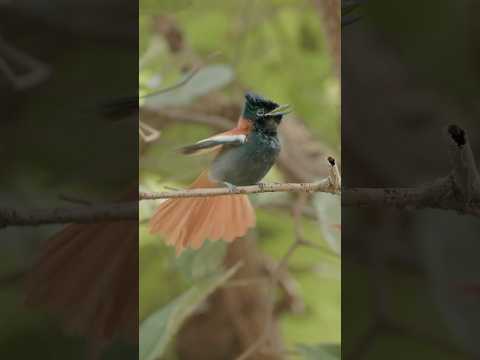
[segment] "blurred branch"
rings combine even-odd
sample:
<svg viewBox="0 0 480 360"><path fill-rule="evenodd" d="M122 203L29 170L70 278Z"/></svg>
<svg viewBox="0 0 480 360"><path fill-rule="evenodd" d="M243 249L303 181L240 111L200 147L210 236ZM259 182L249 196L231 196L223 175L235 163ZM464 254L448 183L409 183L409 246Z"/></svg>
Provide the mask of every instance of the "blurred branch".
<svg viewBox="0 0 480 360"><path fill-rule="evenodd" d="M176 90L181 87L185 85L200 71L201 67L202 66L194 66L184 77L174 84L164 88L156 90L138 97L141 98L145 98L155 96Z"/></svg>
<svg viewBox="0 0 480 360"><path fill-rule="evenodd" d="M11 226L31 226L51 224L74 223L89 223L107 221L138 220L138 202L126 202L125 203L111 204L91 205L46 209L30 209L0 208L0 228ZM329 158L330 170L331 174L328 178L312 183L265 184L250 186L235 187L234 189L222 188L180 190L156 193L140 193L140 200L147 200L171 198L201 197L227 195L274 192L328 192L334 194L339 194L340 184L340 176L333 158Z"/></svg>
<svg viewBox="0 0 480 360"><path fill-rule="evenodd" d="M50 67L33 57L15 48L8 43L0 35L0 72L10 81L14 88L16 90L20 91L27 90L40 84L47 79L51 72Z"/></svg>
<svg viewBox="0 0 480 360"><path fill-rule="evenodd" d="M374 207L385 208L390 207L399 209L418 210L427 208L458 211L459 213L472 215L480 217L480 203L478 202L468 204L463 201L456 199L453 195L441 196L448 193L453 185L450 176L435 183L431 186L427 186L416 188L356 188L343 190L342 197L342 206L367 207Z"/></svg>
<svg viewBox="0 0 480 360"><path fill-rule="evenodd" d="M86 206L63 207L47 209L30 209L0 208L0 229L10 226L32 226L54 224L77 223L92 223L106 221L138 220L138 203L134 202L129 203L109 204Z"/></svg>
<svg viewBox="0 0 480 360"><path fill-rule="evenodd" d="M143 122L139 119L139 135L146 143L154 141L160 137L161 133L160 131Z"/></svg>
<svg viewBox="0 0 480 360"><path fill-rule="evenodd" d="M340 0L313 0L313 3L317 10L322 20L322 24L324 28L325 35L330 51L337 76L340 77L341 59L341 32L340 28L341 8Z"/></svg>
<svg viewBox="0 0 480 360"><path fill-rule="evenodd" d="M394 207L393 208L414 210L428 208L448 210L454 210L460 213L480 217L480 178L466 132L457 125L450 125L446 131L448 145L451 157L452 171L448 176L437 180L430 184L414 188L364 188L344 189L342 193L342 206Z"/></svg>
<svg viewBox="0 0 480 360"><path fill-rule="evenodd" d="M455 210L461 213L480 217L480 178L472 150L465 130L456 125L448 126L447 137L450 151L453 170L449 176L440 179L431 184L415 188L365 188L343 189L342 205L359 207L366 206L390 207L402 209L418 209L429 208L449 210ZM11 226L32 226L49 224L72 223L88 223L106 221L138 220L138 205L135 201L126 203L105 204L47 209L28 209L0 208L0 228ZM275 192L297 192L301 193L316 192L325 192L340 195L341 181L340 173L334 159L330 157L328 161L329 176L319 181L308 183L261 184L257 185L236 187L232 189L224 188L192 189L154 193L140 193L140 200L147 200L173 198L202 197L227 195Z"/></svg>
<svg viewBox="0 0 480 360"><path fill-rule="evenodd" d="M260 352L262 347L265 345L270 336L270 332L274 322L275 309L275 290L278 284L284 276L285 269L289 261L297 249L301 247L316 247L314 243L304 239L301 227L301 217L303 212L303 208L306 206L308 197L305 193L300 193L297 200L292 207L292 213L294 221L294 240L278 263L278 264L271 274L270 285L270 297L268 315L264 329L260 337L252 344L239 356L234 360L245 360L249 359L258 352Z"/></svg>
<svg viewBox="0 0 480 360"><path fill-rule="evenodd" d="M211 126L222 130L230 128L232 124L230 120L226 119L225 117L213 115L203 114L182 110L167 109L163 110L159 110L155 111L155 114L163 116L169 120L172 120L180 122L194 122L203 124ZM142 116L145 114L148 118L148 110L142 110ZM150 116L154 116L152 113Z"/></svg>

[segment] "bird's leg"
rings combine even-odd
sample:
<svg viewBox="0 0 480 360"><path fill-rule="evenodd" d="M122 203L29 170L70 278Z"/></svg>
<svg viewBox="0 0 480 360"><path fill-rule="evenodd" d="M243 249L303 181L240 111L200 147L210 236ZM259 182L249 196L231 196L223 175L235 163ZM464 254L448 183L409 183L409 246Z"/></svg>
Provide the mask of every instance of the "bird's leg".
<svg viewBox="0 0 480 360"><path fill-rule="evenodd" d="M267 185L266 183L259 181L261 182L257 182L257 184L262 191L264 190L266 185Z"/></svg>
<svg viewBox="0 0 480 360"><path fill-rule="evenodd" d="M225 181L221 183L226 186L230 191L230 192L234 192L238 189L237 188L235 185Z"/></svg>

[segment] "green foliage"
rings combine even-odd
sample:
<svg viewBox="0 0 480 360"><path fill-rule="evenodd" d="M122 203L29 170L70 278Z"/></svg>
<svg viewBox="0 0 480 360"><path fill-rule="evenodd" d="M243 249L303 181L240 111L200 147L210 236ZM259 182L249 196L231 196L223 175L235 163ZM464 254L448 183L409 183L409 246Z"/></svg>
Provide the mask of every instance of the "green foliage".
<svg viewBox="0 0 480 360"><path fill-rule="evenodd" d="M214 242L208 240L200 250L193 250L189 249L184 251L181 256L177 259L176 264L179 270L188 280L195 281L211 274L221 269L226 251L227 243L218 241Z"/></svg>
<svg viewBox="0 0 480 360"><path fill-rule="evenodd" d="M213 292L218 287L224 283L235 273L239 266L237 265L224 273L216 274L196 283L186 292L169 304L153 314L141 324L139 337L140 341L139 348L140 353L139 356L140 360L154 360L160 358L166 350L168 345L185 320L207 296Z"/></svg>
<svg viewBox="0 0 480 360"><path fill-rule="evenodd" d="M297 350L302 356L303 360L341 360L341 349L340 345L328 344L322 344L314 346L301 345L297 345Z"/></svg>

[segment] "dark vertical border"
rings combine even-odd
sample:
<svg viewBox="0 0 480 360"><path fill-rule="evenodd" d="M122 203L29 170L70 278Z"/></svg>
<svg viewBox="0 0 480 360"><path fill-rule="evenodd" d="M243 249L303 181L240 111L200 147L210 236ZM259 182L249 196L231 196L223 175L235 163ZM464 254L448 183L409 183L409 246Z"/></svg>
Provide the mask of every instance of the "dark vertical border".
<svg viewBox="0 0 480 360"><path fill-rule="evenodd" d="M84 359L85 355L116 359L138 358L138 134L138 2L124 0L100 1L4 2L0 7L0 139L0 302L2 324L0 335L0 357L20 359L26 358L47 359L55 358Z"/></svg>
<svg viewBox="0 0 480 360"><path fill-rule="evenodd" d="M344 188L342 194L342 336L344 359L426 359L466 359L480 356L478 337L480 268L478 264L479 242L480 186L477 167L480 150L480 135L478 97L480 92L479 79L478 23L474 14L479 8L476 1L413 1L391 2L350 0L343 2L342 61L342 166Z"/></svg>

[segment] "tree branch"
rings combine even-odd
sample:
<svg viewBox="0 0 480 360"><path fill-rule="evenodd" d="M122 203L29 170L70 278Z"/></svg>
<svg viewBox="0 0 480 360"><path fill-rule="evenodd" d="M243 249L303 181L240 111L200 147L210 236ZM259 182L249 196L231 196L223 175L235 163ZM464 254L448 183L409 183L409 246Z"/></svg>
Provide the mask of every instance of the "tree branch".
<svg viewBox="0 0 480 360"><path fill-rule="evenodd" d="M324 192L334 194L340 194L341 179L334 159L330 157L328 161L330 165L329 168L330 174L327 178L311 183L281 183L263 184L247 186L239 186L231 189L227 188L209 188L189 189L173 191L147 193L143 192L140 193L140 200L167 199L172 198L210 197L215 196L245 194L250 194L276 192Z"/></svg>
<svg viewBox="0 0 480 360"><path fill-rule="evenodd" d="M447 210L454 210L460 213L480 217L480 178L472 150L465 130L456 125L449 125L446 132L450 154L452 170L448 176L437 180L432 183L415 188L365 188L343 189L342 194L342 206L351 206L388 207L411 210L429 208Z"/></svg>
<svg viewBox="0 0 480 360"><path fill-rule="evenodd" d="M130 203L108 204L85 206L64 207L39 209L0 208L0 229L9 226L33 226L53 224L78 223L92 223L104 221L116 221L131 220L138 221L138 202L128 202Z"/></svg>
<svg viewBox="0 0 480 360"><path fill-rule="evenodd" d="M468 204L453 197L449 191L453 187L448 185L450 177L430 187L408 188L362 188L344 189L342 193L342 206L366 207L393 208L411 210L418 210L426 208L448 210L453 210L463 214L467 214L480 217L480 203L472 203Z"/></svg>
<svg viewBox="0 0 480 360"><path fill-rule="evenodd" d="M447 134L453 171L447 177L439 179L430 184L415 188L362 188L344 189L342 195L342 206L349 206L390 207L402 209L421 209L428 208L458 211L463 214L467 214L480 217L480 178L472 150L465 130L456 125L450 125L447 130ZM9 226L33 226L49 224L74 223L90 223L106 221L138 220L138 205L135 201L126 203L105 204L47 209L30 209L0 208L0 229ZM264 184L248 186L240 186L233 189L223 188L191 189L153 193L139 193L140 200L147 200L173 198L207 197L213 196L275 192L324 192L334 194L340 194L341 184L341 177L334 158L328 157L328 177L319 181L307 183Z"/></svg>
<svg viewBox="0 0 480 360"><path fill-rule="evenodd" d="M116 221L133 220L138 221L138 202L125 202L114 204L104 204L54 208L44 209L0 208L0 229L9 226L32 226L52 224L75 223L91 223L105 221ZM241 194L247 194L273 192L326 192L339 195L341 181L338 169L333 158L328 158L330 173L329 177L313 183L264 184L251 186L241 186L234 189L222 188L192 189L154 193L140 193L140 200L147 200L173 198L202 197Z"/></svg>

